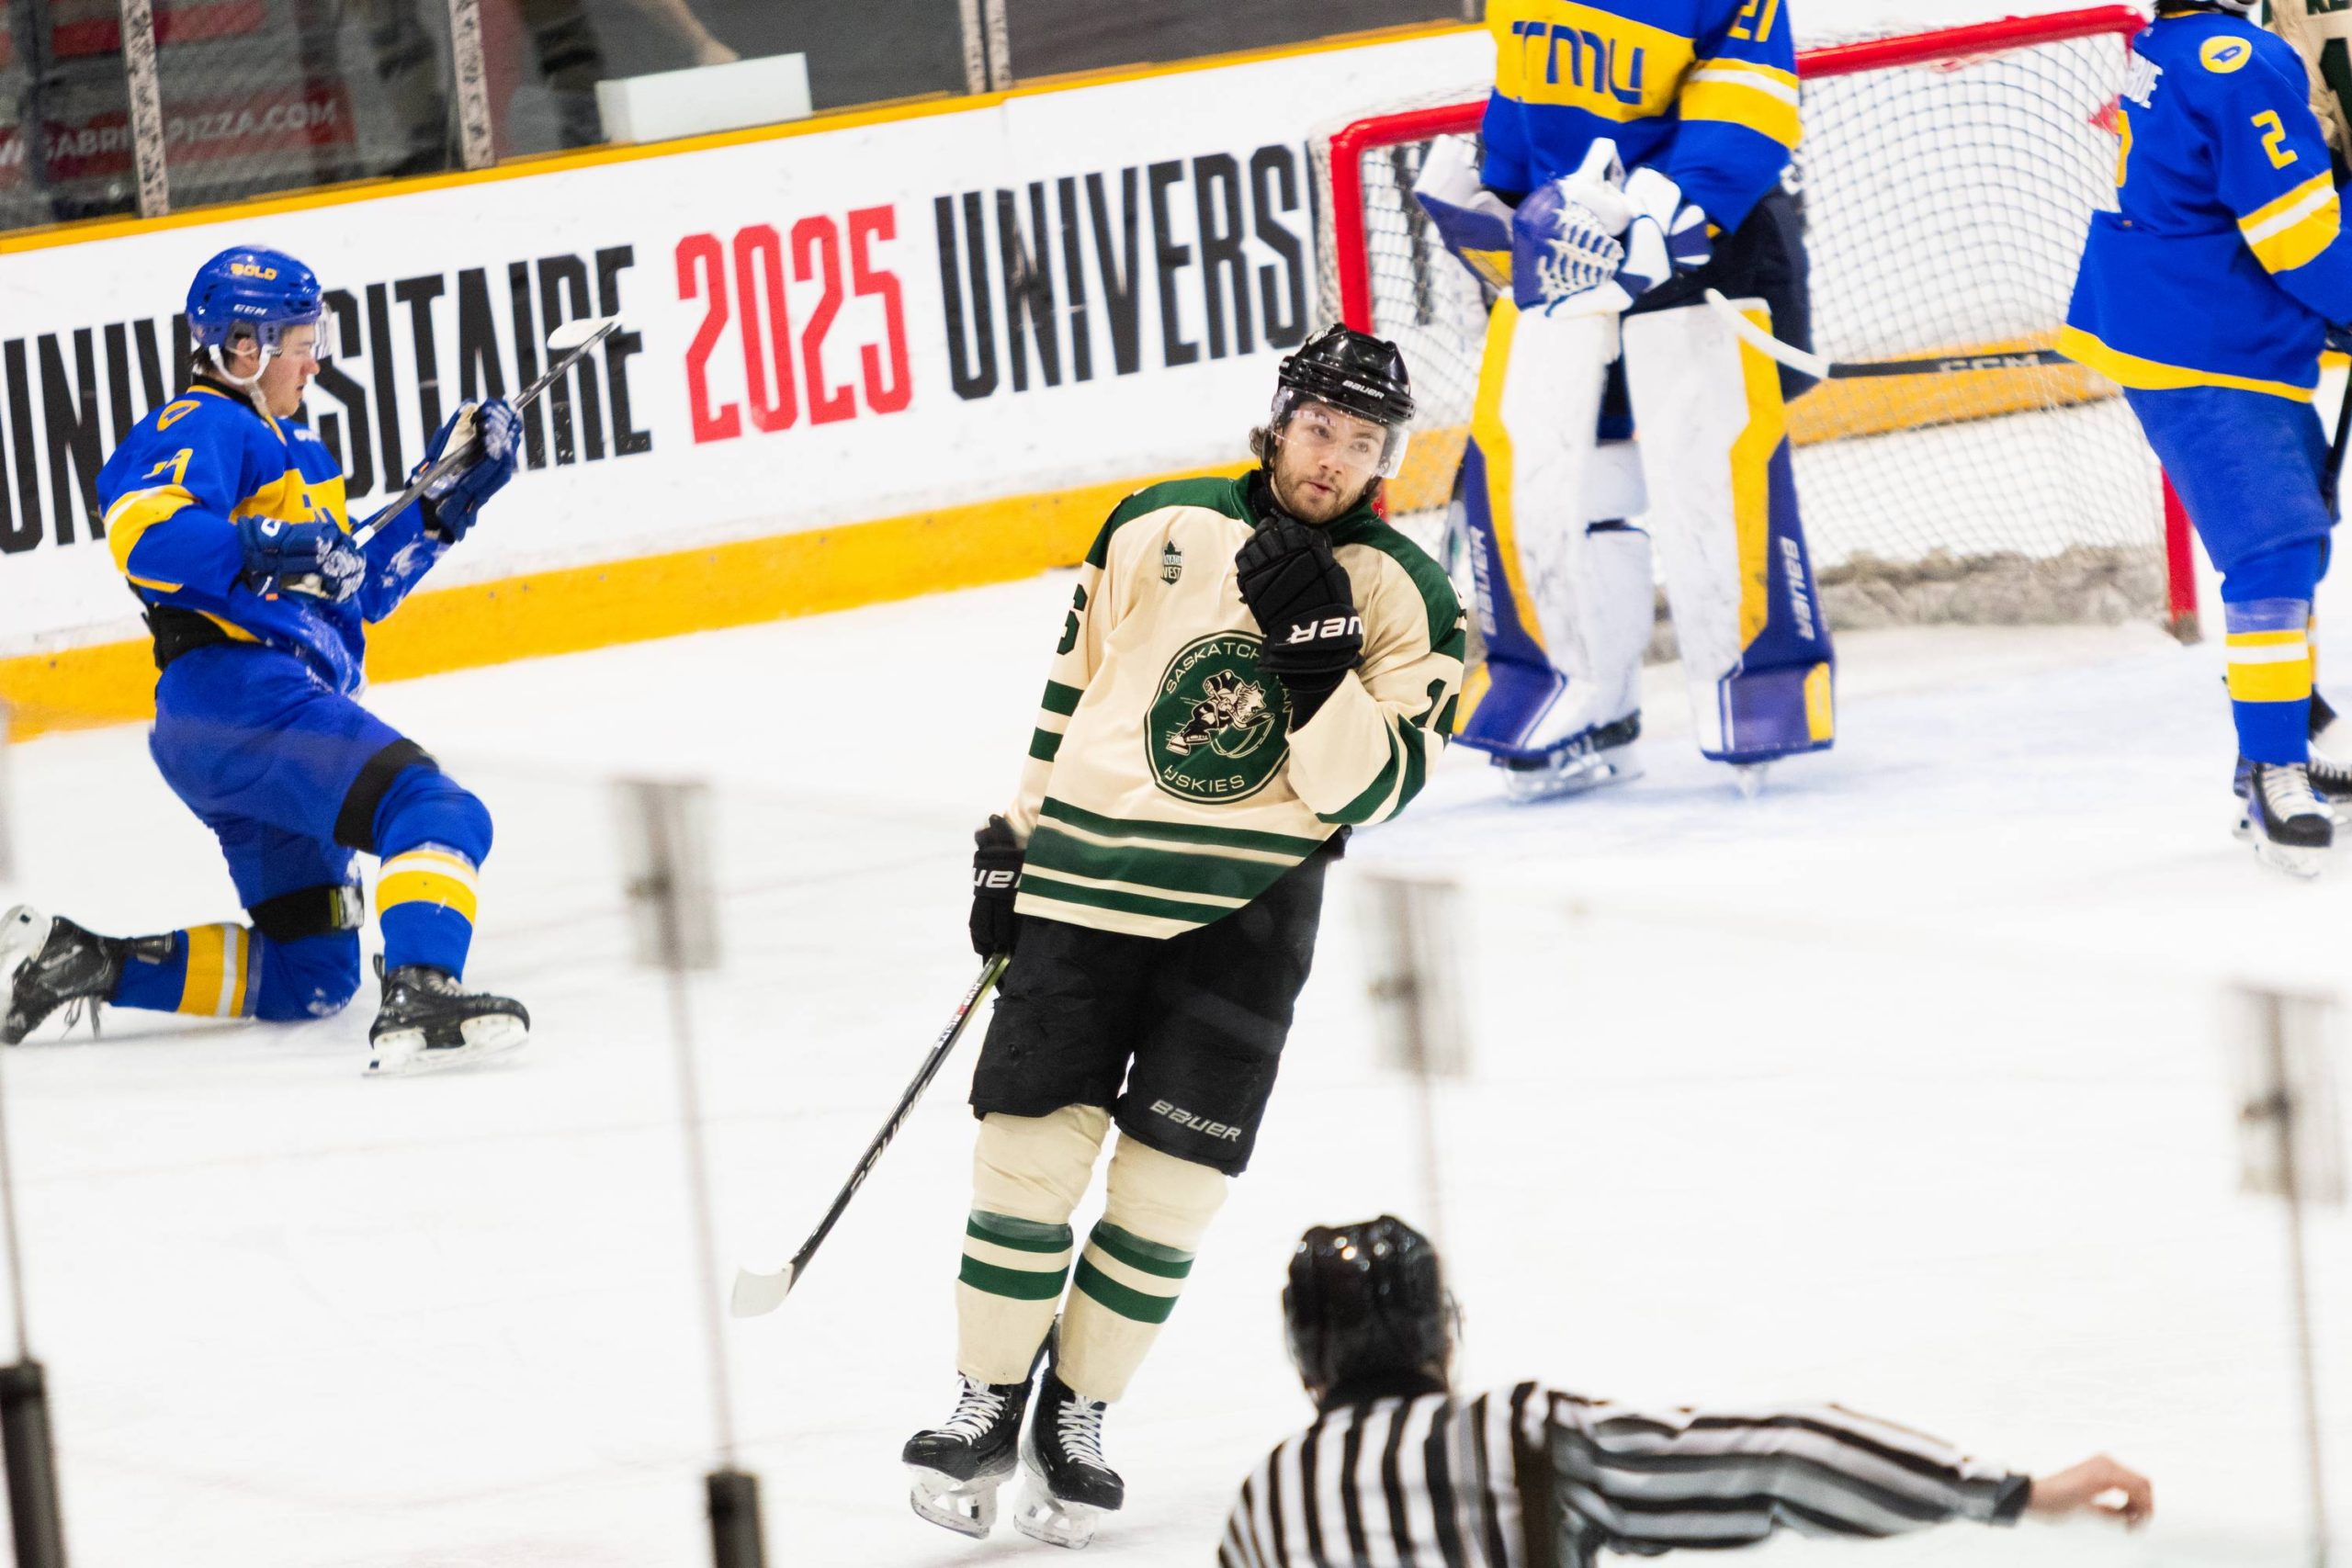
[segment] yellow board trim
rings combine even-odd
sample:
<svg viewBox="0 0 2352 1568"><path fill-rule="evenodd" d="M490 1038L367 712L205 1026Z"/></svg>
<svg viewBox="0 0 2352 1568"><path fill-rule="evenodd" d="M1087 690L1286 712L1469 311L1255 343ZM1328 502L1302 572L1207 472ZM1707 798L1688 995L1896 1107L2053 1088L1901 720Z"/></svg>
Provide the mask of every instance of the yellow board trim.
<svg viewBox="0 0 2352 1568"><path fill-rule="evenodd" d="M2077 327L2068 326L2062 331L2057 344L2059 351L2079 364L2100 372L2121 386L2141 390L2165 390L2212 387L2256 392L2306 403L2313 401L2314 389L2165 364L2117 351Z"/></svg>
<svg viewBox="0 0 2352 1568"><path fill-rule="evenodd" d="M1207 470L1191 469L646 557L527 574L455 588L420 591L372 634L368 670L374 680L395 680L844 609L1023 578L1080 561L1111 510L1140 486L1170 479L1239 475L1246 463ZM152 718L154 672L150 642L141 638L0 659L0 697L14 707L14 737Z"/></svg>
<svg viewBox="0 0 2352 1568"><path fill-rule="evenodd" d="M1770 618L1769 568L1770 543L1770 464L1787 438L1787 417L1775 363L1743 341L1739 352L1750 423L1734 443L1730 457L1740 592L1740 647L1745 650L1762 633ZM1769 311L1759 308L1742 312L1767 334L1772 330Z"/></svg>

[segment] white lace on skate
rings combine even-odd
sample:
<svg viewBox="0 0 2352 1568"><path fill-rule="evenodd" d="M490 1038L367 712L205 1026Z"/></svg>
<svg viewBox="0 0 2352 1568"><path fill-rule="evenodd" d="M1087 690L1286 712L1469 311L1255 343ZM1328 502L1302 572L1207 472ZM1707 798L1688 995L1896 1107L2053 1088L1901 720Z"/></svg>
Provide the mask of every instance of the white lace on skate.
<svg viewBox="0 0 2352 1568"><path fill-rule="evenodd" d="M2296 876L2307 878L2317 876L2333 842L2334 818L2313 792L2307 769L2301 764L2257 766L2242 832L2265 863Z"/></svg>
<svg viewBox="0 0 2352 1568"><path fill-rule="evenodd" d="M1102 1423L1107 1407L1102 1404L1074 1398L1062 1405L1056 1417L1056 1439L1064 1455L1079 1462L1109 1471L1102 1448Z"/></svg>
<svg viewBox="0 0 2352 1568"><path fill-rule="evenodd" d="M1008 1396L994 1392L987 1385L977 1382L959 1373L959 1393L956 1410L938 1429L974 1443L989 1432L1003 1416Z"/></svg>
<svg viewBox="0 0 2352 1568"><path fill-rule="evenodd" d="M2261 787L2266 813L2275 821L2289 821L2298 817L2325 815L2324 811L2312 789L2308 771L2302 764L2264 768L2261 774Z"/></svg>

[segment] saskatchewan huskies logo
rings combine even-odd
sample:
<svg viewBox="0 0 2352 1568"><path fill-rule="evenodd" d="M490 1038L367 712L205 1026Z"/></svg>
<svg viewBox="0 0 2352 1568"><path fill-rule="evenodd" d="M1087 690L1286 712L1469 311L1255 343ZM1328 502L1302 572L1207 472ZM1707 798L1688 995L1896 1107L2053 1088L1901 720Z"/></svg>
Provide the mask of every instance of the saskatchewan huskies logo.
<svg viewBox="0 0 2352 1568"><path fill-rule="evenodd" d="M1162 677L1147 723L1146 745L1155 781L1163 791L1182 799L1202 802L1235 801L1252 795L1264 787L1286 753L1286 699L1278 682L1261 673L1256 662L1262 639L1253 633L1227 632L1195 640L1174 656Z"/></svg>

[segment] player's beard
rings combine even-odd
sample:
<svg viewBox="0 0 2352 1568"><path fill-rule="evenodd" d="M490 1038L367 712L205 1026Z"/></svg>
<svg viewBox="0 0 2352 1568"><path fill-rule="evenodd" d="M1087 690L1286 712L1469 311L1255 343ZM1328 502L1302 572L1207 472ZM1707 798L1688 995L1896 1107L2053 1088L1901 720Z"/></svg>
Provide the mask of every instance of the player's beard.
<svg viewBox="0 0 2352 1568"><path fill-rule="evenodd" d="M1367 481L1351 491L1340 487L1345 481L1335 482L1320 472L1305 474L1288 471L1279 451L1271 470L1271 481L1276 502L1300 522L1317 525L1329 524L1358 506L1374 481Z"/></svg>

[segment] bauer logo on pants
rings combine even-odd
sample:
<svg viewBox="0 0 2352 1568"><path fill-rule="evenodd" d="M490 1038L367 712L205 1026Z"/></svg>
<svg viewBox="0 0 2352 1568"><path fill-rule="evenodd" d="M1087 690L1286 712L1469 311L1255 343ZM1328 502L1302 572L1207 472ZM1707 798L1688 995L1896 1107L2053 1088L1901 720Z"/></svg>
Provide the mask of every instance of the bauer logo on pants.
<svg viewBox="0 0 2352 1568"><path fill-rule="evenodd" d="M1194 640L1177 654L1163 675L1147 724L1146 740L1155 781L1163 791L1182 799L1202 802L1234 801L1252 796L1265 786L1286 754L1287 703L1280 684L1261 673L1257 661L1261 638L1251 633L1227 632Z"/></svg>

